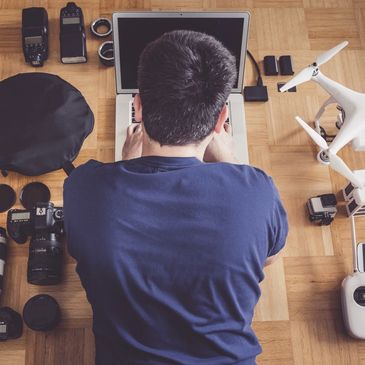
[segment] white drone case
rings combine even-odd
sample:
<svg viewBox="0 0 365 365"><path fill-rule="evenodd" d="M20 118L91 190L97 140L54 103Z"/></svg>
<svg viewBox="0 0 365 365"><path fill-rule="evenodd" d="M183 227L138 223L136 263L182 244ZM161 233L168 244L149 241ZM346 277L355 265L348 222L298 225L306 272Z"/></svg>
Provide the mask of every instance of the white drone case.
<svg viewBox="0 0 365 365"><path fill-rule="evenodd" d="M356 272L348 276L343 280L341 288L341 295L342 309L344 321L347 330L349 334L355 338L361 339L365 339L365 307L357 303L354 298L354 294L356 289L360 287L365 287L365 273L361 272Z"/></svg>

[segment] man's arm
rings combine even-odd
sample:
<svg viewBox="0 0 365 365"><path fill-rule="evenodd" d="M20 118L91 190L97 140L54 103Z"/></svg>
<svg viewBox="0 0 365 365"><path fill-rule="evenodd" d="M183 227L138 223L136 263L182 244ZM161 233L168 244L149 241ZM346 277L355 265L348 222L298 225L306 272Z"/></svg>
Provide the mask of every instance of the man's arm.
<svg viewBox="0 0 365 365"><path fill-rule="evenodd" d="M225 162L237 164L238 162L234 154L233 140L232 133L231 125L229 123L225 123L220 133L215 132L211 141L207 147L204 156L204 162Z"/></svg>
<svg viewBox="0 0 365 365"><path fill-rule="evenodd" d="M143 131L141 123L133 123L128 127L127 132L127 137L125 142L123 146L122 155L122 160L128 160L136 158L141 157L142 153Z"/></svg>
<svg viewBox="0 0 365 365"><path fill-rule="evenodd" d="M273 263L280 257L281 251L285 245L288 233L288 221L286 212L284 207L281 201L279 193L273 182L271 178L270 179L273 196L273 203L271 209L271 214L269 228L269 249L268 256L265 262L265 266L269 265Z"/></svg>
<svg viewBox="0 0 365 365"><path fill-rule="evenodd" d="M280 257L281 253L280 252L276 254L267 258L265 262L264 266L268 266L275 262Z"/></svg>

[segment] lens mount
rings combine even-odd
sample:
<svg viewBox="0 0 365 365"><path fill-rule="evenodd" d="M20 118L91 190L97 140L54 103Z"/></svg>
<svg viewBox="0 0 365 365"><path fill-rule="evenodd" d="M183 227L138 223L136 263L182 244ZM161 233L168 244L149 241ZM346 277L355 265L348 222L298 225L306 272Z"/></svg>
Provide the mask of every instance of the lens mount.
<svg viewBox="0 0 365 365"><path fill-rule="evenodd" d="M108 36L112 33L112 25L111 21L107 18L99 18L97 19L91 23L90 28L91 31L93 35L99 38L104 38ZM98 31L98 28L102 26L104 26L107 28L106 32L102 33Z"/></svg>

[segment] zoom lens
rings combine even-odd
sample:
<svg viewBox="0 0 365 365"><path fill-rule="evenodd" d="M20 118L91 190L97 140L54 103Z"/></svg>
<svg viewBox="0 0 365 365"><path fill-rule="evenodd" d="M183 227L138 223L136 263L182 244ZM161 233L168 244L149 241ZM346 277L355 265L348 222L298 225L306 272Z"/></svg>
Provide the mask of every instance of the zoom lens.
<svg viewBox="0 0 365 365"><path fill-rule="evenodd" d="M62 279L63 250L59 235L52 233L47 233L43 234L40 234L31 240L29 248L29 253L27 275L28 282L37 285L52 285L60 283Z"/></svg>
<svg viewBox="0 0 365 365"><path fill-rule="evenodd" d="M7 246L6 248L7 238L6 231L4 228L0 227L0 294L2 293L4 281L4 269L6 260L6 256Z"/></svg>

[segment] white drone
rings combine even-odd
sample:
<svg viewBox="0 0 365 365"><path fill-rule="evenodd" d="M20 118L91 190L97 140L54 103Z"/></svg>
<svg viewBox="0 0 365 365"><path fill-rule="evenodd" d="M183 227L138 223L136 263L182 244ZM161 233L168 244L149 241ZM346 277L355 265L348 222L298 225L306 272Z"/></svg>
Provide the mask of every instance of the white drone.
<svg viewBox="0 0 365 365"><path fill-rule="evenodd" d="M320 148L318 156L319 161L327 164L350 181L354 187L353 194L356 204L362 207L365 203L365 181L364 176L365 170L351 171L342 159L336 155L339 150L352 140L355 149L354 141L365 131L365 94L353 91L328 78L319 71L319 67L329 60L347 45L347 40L317 57L316 61L303 70L279 90L283 92L306 81L313 80L320 84L331 96L325 102L319 110L315 118L316 131L313 129L298 116L295 119L304 129ZM341 290L341 297L343 316L348 333L356 338L365 339L365 271L359 272L358 267L358 256L365 260L364 253L357 255L358 245L356 240L354 216L351 216L352 228L353 254L354 273L343 280ZM340 129L333 141L328 145L326 140L320 135L319 118L323 113L327 105L337 102L341 115L336 124Z"/></svg>
<svg viewBox="0 0 365 365"><path fill-rule="evenodd" d="M319 67L328 61L349 44L346 40L335 47L325 52L318 56L314 63L304 69L283 86L280 89L281 93L295 86L310 80L314 81L321 85L331 96L325 102L319 110L315 118L316 130L313 129L297 115L296 120L320 148L318 156L318 160L325 164L329 164L336 171L350 181L355 188L354 195L356 202L361 206L365 205L365 184L345 163L340 157L335 154L348 143L358 138L361 134L365 132L365 94L354 91L330 79L320 72ZM336 136L330 144L319 134L319 118L323 113L326 107L333 103L338 103L338 108L341 112L341 117L336 124L340 129Z"/></svg>

